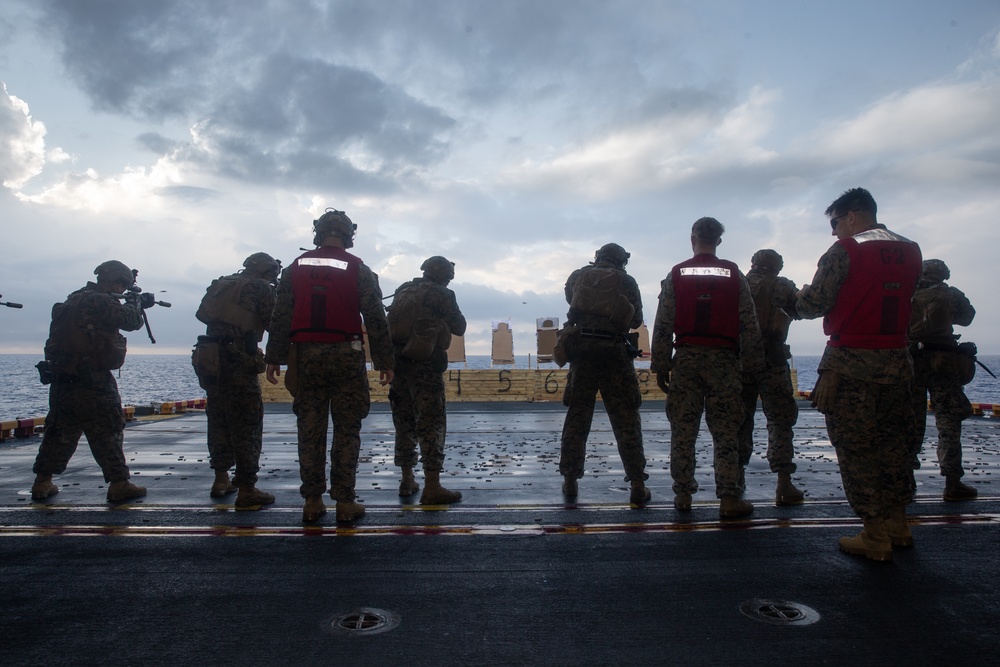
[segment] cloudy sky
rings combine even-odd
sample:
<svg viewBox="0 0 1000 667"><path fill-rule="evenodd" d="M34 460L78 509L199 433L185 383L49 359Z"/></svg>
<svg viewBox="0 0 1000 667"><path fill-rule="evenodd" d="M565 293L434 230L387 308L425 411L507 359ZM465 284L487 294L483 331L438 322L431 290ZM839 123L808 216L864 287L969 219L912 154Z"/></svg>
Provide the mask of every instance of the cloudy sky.
<svg viewBox="0 0 1000 667"><path fill-rule="evenodd" d="M359 226L355 250L379 275L385 294L417 274L424 258L441 253L458 264L453 288L469 320L468 353L488 354L491 320L512 319L516 354L534 353L535 317L565 314L563 281L604 243L617 242L631 252L630 272L638 279L651 325L660 281L672 265L690 256L689 229L696 218L711 214L728 227L719 253L747 270L754 250L770 246L784 255L786 275L800 285L811 281L817 259L833 241L823 210L847 187L867 186L878 200L880 222L920 243L925 257L943 258L980 313L965 335L985 353L1000 354L1000 312L995 308L1000 239L1000 8L998 0L840 0L517 1L5 0L0 4L0 216L5 257L0 266L0 294L24 310L1 309L0 352L41 353L52 304L91 278L95 265L114 257L139 270L139 284L175 306L149 311L157 346L140 331L130 335L130 353L187 351L202 328L192 315L210 280L239 269L246 255L265 250L287 263L311 243L311 221L329 206L345 210ZM819 322L793 324L790 340L795 354L820 354L824 341Z"/></svg>

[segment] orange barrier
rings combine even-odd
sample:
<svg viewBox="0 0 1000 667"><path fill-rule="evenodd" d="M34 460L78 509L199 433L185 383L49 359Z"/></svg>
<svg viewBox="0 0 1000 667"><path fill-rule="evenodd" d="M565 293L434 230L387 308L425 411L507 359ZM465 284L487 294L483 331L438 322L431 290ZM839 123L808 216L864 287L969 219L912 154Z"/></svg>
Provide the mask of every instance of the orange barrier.
<svg viewBox="0 0 1000 667"><path fill-rule="evenodd" d="M22 438L40 434L44 432L45 416L30 418L0 421L0 442L12 438ZM182 413L189 409L204 410L207 402L205 398L182 401L160 403L159 414L169 414ZM136 417L136 407L132 405L123 406L125 421L133 421Z"/></svg>
<svg viewBox="0 0 1000 667"><path fill-rule="evenodd" d="M184 413L189 409L193 409L204 410L207 402L205 398L182 401L165 402L160 405L159 414L163 415Z"/></svg>
<svg viewBox="0 0 1000 667"><path fill-rule="evenodd" d="M973 413L974 416L984 416L984 413L988 412L993 417L1000 417L1000 404L976 403L972 403Z"/></svg>
<svg viewBox="0 0 1000 667"><path fill-rule="evenodd" d="M11 420L0 422L0 441L13 437L21 438L31 436L44 430L45 417L36 417L34 418Z"/></svg>
<svg viewBox="0 0 1000 667"><path fill-rule="evenodd" d="M0 421L0 442L12 438L21 438L28 437L42 433L44 429L45 417L35 417L23 419ZM208 401L204 398L160 403L159 410L160 415L181 414L190 409L195 410L204 410ZM1000 418L1000 404L982 403L971 403L973 411L973 416ZM126 421L131 421L135 419L136 407L130 405L123 408ZM796 397L801 400L810 400L812 392L796 391ZM928 409L930 412L930 405L928 400Z"/></svg>

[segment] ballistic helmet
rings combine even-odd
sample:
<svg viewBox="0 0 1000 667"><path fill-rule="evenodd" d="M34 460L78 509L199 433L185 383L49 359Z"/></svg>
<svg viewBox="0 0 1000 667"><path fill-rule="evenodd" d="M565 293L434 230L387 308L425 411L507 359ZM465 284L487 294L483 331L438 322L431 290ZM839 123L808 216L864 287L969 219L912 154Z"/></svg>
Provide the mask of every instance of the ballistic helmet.
<svg viewBox="0 0 1000 667"><path fill-rule="evenodd" d="M756 268L765 272L777 275L783 267L783 257L773 249L762 249L755 252L751 259L752 268Z"/></svg>
<svg viewBox="0 0 1000 667"><path fill-rule="evenodd" d="M322 216L313 222L314 228L314 244L318 246L322 244L323 239L330 234L342 239L345 248L353 248L353 240L357 227L343 211L328 208Z"/></svg>
<svg viewBox="0 0 1000 667"><path fill-rule="evenodd" d="M619 245L614 243L610 243L599 248L595 254L595 264L604 261L612 264L620 268L626 266L630 257L629 253Z"/></svg>
<svg viewBox="0 0 1000 667"><path fill-rule="evenodd" d="M423 277L438 283L446 285L454 278L454 263L441 256L432 256L424 261L420 268L423 273Z"/></svg>
<svg viewBox="0 0 1000 667"><path fill-rule="evenodd" d="M122 262L115 260L104 261L94 271L99 283L104 283L119 282L123 284L127 287L132 286L135 281L135 275L131 269Z"/></svg>
<svg viewBox="0 0 1000 667"><path fill-rule="evenodd" d="M932 283L940 283L950 278L950 271L946 264L941 259L929 259L922 262L922 269L921 282Z"/></svg>
<svg viewBox="0 0 1000 667"><path fill-rule="evenodd" d="M265 252L258 252L247 257L242 266L249 271L262 276L268 273L278 274L281 269L281 262L273 258Z"/></svg>

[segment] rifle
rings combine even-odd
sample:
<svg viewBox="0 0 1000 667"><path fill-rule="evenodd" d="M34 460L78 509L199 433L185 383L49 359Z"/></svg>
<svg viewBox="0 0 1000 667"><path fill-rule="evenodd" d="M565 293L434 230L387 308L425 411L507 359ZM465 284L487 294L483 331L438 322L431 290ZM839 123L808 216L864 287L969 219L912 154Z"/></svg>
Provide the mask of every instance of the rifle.
<svg viewBox="0 0 1000 667"><path fill-rule="evenodd" d="M984 364L977 359L974 361L995 379L997 379L997 376Z"/></svg>
<svg viewBox="0 0 1000 667"><path fill-rule="evenodd" d="M0 302L0 306L5 306L10 308L14 308L18 309L23 308L23 305L19 303L9 302ZM0 295L0 298L2 298L2 295Z"/></svg>
<svg viewBox="0 0 1000 667"><path fill-rule="evenodd" d="M172 307L169 302L156 300L152 293L143 291L134 281L132 286L128 287L125 293L111 296L128 300L136 298L141 308L142 317L147 334L151 343L155 345L156 341L152 334L146 310L154 305L158 305L162 307ZM138 270L133 269L133 278L137 278Z"/></svg>

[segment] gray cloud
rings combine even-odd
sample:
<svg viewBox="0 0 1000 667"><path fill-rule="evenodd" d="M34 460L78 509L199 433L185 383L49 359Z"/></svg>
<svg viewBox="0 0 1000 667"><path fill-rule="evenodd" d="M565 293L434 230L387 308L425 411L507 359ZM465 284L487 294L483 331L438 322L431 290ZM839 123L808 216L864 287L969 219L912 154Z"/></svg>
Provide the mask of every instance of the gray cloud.
<svg viewBox="0 0 1000 667"><path fill-rule="evenodd" d="M108 0L54 1L47 4L47 25L57 33L63 45L63 64L97 108L153 120L180 118L197 128L199 144L180 145L178 159L217 170L228 177L255 182L309 186L337 183L344 187L380 192L390 189L393 178L441 160L448 152L447 133L456 125L452 117L366 70L325 59L295 54L272 46L265 54L250 44L232 40L231 28L239 35L260 30L262 23L242 23L245 4L172 2L140 3ZM150 131L137 138L139 146L166 153L182 143ZM280 21L276 8L268 3L251 6ZM288 14L294 26L299 6L290 5Z"/></svg>
<svg viewBox="0 0 1000 667"><path fill-rule="evenodd" d="M44 6L47 11L43 23L58 34L63 47L63 62L68 72L90 96L96 108L106 111L123 112L140 117L162 118L183 113L188 99L197 99L207 92L198 86L198 81L184 75L202 67L213 58L218 42L215 35L216 26L196 6L181 2L131 2L119 0L48 0Z"/></svg>
<svg viewBox="0 0 1000 667"><path fill-rule="evenodd" d="M276 54L265 59L252 85L232 91L222 99L213 114L214 122L241 133L263 145L283 147L290 144L301 150L324 149L338 151L355 144L370 155L369 160L390 164L424 164L439 160L447 145L436 137L454 126L454 121L440 111L420 102L396 87L389 85L371 73L356 68L283 54Z"/></svg>
<svg viewBox="0 0 1000 667"><path fill-rule="evenodd" d="M135 138L135 144L153 153L162 155L170 152L180 147L180 143L168 137L162 135L156 132L147 132L141 134Z"/></svg>

